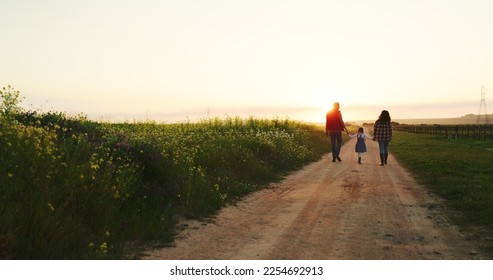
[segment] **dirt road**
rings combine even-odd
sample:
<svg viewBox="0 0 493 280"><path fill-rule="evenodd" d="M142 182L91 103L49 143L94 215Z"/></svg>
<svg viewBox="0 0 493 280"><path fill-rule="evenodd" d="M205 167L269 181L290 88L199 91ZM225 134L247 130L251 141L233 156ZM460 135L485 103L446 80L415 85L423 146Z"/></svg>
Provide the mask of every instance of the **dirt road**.
<svg viewBox="0 0 493 280"><path fill-rule="evenodd" d="M473 245L453 226L446 221L442 213L443 204L412 178L409 173L398 164L391 154L387 166L378 166L378 147L376 143L367 140L368 153L364 154L363 164L358 164L354 147L356 139L352 140L343 147L341 156L343 162L332 163L330 154L290 175L280 182L246 197L235 206L226 207L207 221L184 221L180 225L184 230L180 232L173 246L148 252L147 259L340 259L346 260L363 259L474 259L479 257Z"/></svg>

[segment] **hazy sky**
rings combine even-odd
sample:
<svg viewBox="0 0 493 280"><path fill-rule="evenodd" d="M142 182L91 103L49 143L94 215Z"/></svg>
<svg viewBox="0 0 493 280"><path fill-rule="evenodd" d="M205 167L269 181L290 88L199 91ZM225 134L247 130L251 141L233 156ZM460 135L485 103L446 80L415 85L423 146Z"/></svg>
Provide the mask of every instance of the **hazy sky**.
<svg viewBox="0 0 493 280"><path fill-rule="evenodd" d="M335 1L287 0L139 0L57 1L0 0L1 19L0 24L0 86L11 85L25 97L24 106L73 113L83 112L93 116L130 119L147 116L167 121L192 119L209 116L275 116L323 122L325 112L338 100L345 120L375 119L382 109L388 109L393 118L420 118L455 117L479 111L481 86L485 84L487 105L493 103L493 0L414 0L410 1L384 0Z"/></svg>

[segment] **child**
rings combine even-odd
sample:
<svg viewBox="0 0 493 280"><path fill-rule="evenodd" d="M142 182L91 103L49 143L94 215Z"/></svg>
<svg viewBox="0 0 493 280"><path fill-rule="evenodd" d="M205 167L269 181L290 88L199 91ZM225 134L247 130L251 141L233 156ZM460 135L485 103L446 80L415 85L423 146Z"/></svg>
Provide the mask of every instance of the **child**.
<svg viewBox="0 0 493 280"><path fill-rule="evenodd" d="M361 160L362 154L363 153L367 151L365 141L365 139L373 139L373 137L372 136L365 133L364 134L364 129L361 127L360 127L357 134L348 134L348 136L352 138L357 137L357 140L355 148L355 152L359 153L358 154L358 163L361 164Z"/></svg>

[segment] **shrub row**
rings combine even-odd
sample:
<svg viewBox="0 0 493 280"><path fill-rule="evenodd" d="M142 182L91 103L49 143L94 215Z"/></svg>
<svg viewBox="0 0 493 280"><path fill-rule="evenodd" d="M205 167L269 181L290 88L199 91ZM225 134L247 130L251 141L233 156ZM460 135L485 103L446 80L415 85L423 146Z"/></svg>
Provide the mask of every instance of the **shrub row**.
<svg viewBox="0 0 493 280"><path fill-rule="evenodd" d="M170 240L176 216L198 217L212 213L224 205L279 178L287 172L319 158L323 154L328 152L329 144L321 129L309 124L286 120L244 119L236 118L204 120L196 123L160 124L154 122L114 124L90 121L83 117L68 117L60 113L25 112L21 110L3 110L0 119L0 259L74 259L121 258L125 256L124 248L129 241Z"/></svg>

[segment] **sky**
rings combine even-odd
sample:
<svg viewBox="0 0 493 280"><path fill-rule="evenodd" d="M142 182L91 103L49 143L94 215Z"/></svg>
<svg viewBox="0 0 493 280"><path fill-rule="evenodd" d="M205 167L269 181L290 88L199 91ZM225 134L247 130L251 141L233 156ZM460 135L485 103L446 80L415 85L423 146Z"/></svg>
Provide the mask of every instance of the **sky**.
<svg viewBox="0 0 493 280"><path fill-rule="evenodd" d="M393 118L445 118L480 112L481 87L485 86L487 108L493 110L493 48L493 0L371 0L336 1L328 0L138 0L71 0L0 0L1 19L0 24L0 87L12 86L24 96L23 106L28 109L61 111L70 114L84 113L90 117L116 121L148 118L166 122L193 120L209 117L241 116L276 117L322 123L333 102L339 102L345 121L376 119L382 110L388 110Z"/></svg>

